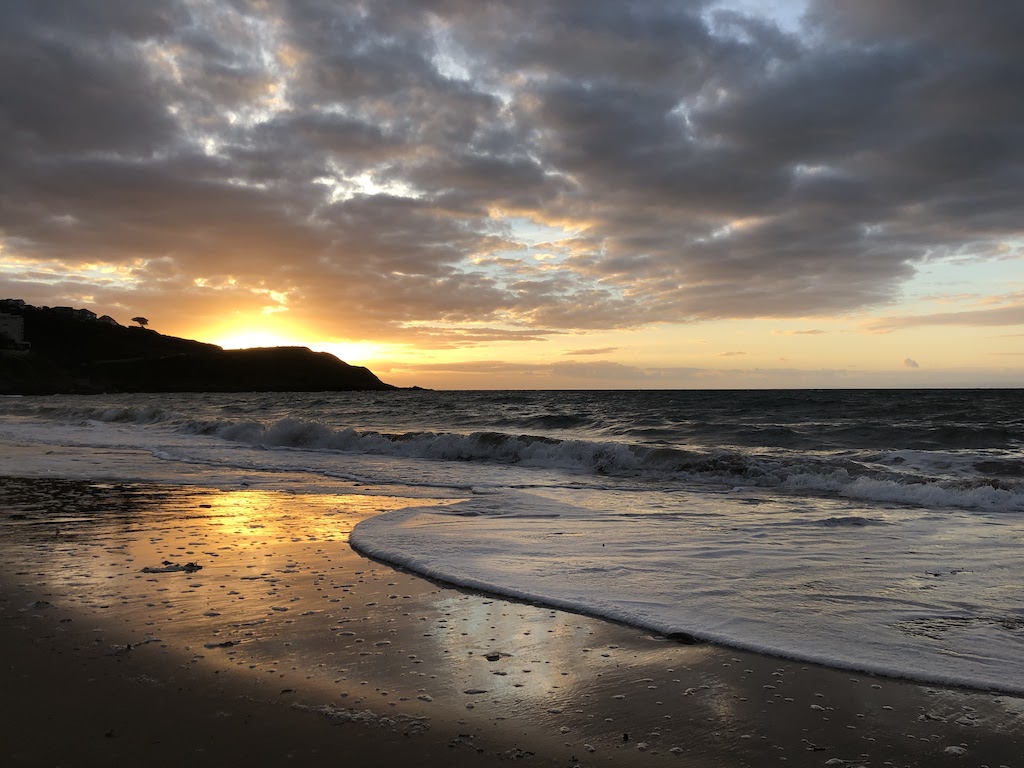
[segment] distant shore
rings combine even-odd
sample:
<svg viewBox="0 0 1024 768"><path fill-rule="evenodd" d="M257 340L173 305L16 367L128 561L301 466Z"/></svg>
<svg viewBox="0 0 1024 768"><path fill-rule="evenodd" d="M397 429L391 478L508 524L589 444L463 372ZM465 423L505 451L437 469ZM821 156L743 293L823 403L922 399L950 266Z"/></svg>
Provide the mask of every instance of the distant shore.
<svg viewBox="0 0 1024 768"><path fill-rule="evenodd" d="M417 765L649 766L670 765L1014 765L1024 751L1024 700L864 676L709 646L683 646L627 627L564 612L451 589L364 558L347 545L348 532L359 519L410 501L345 484L318 495L8 477L0 479L0 533L5 564L0 581L0 641L4 662L4 753L7 765L282 765L395 765L402 761ZM17 467L29 448L0 444L4 467Z"/></svg>

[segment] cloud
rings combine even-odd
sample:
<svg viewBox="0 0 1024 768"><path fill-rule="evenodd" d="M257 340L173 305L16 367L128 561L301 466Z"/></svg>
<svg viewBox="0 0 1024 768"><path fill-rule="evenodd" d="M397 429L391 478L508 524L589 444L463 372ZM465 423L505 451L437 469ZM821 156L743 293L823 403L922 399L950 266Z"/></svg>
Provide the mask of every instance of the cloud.
<svg viewBox="0 0 1024 768"><path fill-rule="evenodd" d="M727 352L721 352L716 355L720 357L725 357L742 356L748 354L743 351L729 351Z"/></svg>
<svg viewBox="0 0 1024 768"><path fill-rule="evenodd" d="M1023 235L1024 75L1017 42L1024 31L1024 12L1009 2L811 2L804 29L790 32L755 14L715 12L708 3L529 0L511 5L460 0L270 3L154 0L144 3L6 3L0 11L0 244L7 262L0 285L46 304L90 295L98 308L205 318L216 304L258 306L270 290L282 296L288 317L322 334L458 345L459 333L421 330L480 324L531 341L561 331L733 318L794 318L853 311L895 300L920 263L948 258L994 258L1000 245ZM527 221L565 228L542 249L557 270L541 270L517 227ZM998 308L947 321L994 325L1021 322L1020 309ZM879 330L948 322L935 316L880 320ZM42 267L66 264L65 277Z"/></svg>
<svg viewBox="0 0 1024 768"><path fill-rule="evenodd" d="M997 308L928 314L886 317L873 321L867 325L868 332L883 333L914 327L955 325L960 326L1010 326L1024 324L1024 304L1016 304Z"/></svg>
<svg viewBox="0 0 1024 768"><path fill-rule="evenodd" d="M907 368L916 369L920 367L918 363L914 360L908 357L902 361L903 366Z"/></svg>
<svg viewBox="0 0 1024 768"><path fill-rule="evenodd" d="M563 354L569 356L594 356L614 353L620 349L619 347L606 347L602 348L597 348L573 350L564 352Z"/></svg>
<svg viewBox="0 0 1024 768"><path fill-rule="evenodd" d="M826 333L826 331L818 329L808 329L806 330L797 330L773 331L773 335L782 335L786 336L803 335L821 335Z"/></svg>

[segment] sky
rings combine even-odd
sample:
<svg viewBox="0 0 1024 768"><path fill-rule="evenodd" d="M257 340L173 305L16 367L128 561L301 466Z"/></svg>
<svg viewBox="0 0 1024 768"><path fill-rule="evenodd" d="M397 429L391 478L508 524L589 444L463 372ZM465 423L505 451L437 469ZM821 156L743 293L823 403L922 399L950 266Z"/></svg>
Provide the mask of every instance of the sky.
<svg viewBox="0 0 1024 768"><path fill-rule="evenodd" d="M0 295L40 305L86 307L126 323L141 314L153 330L233 347L296 344L328 351L399 386L470 389L1021 386L1024 376L1024 4L1017 0L519 0L148 0L144 2L7 0L0 4Z"/></svg>

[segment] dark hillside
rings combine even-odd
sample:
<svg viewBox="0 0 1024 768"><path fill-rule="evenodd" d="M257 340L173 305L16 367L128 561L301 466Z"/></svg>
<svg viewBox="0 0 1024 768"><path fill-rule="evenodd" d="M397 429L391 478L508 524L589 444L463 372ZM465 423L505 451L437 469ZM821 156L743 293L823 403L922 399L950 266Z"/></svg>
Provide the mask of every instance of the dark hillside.
<svg viewBox="0 0 1024 768"><path fill-rule="evenodd" d="M95 362L90 369L94 380L117 383L118 390L147 392L164 391L331 391L392 389L391 385L384 384L366 368L351 366L326 353L312 351L303 347L275 347L238 350L220 350L195 354L184 353L154 358Z"/></svg>
<svg viewBox="0 0 1024 768"><path fill-rule="evenodd" d="M102 360L157 357L170 354L192 354L222 351L219 346L160 334L155 331L139 327L128 327L66 317L51 310L27 307L22 312L25 322L25 339L32 344L32 352L41 357L71 365L77 365Z"/></svg>
<svg viewBox="0 0 1024 768"><path fill-rule="evenodd" d="M303 347L287 347L227 350L215 345L165 335L140 327L125 327L51 309L0 304L0 312L24 317L24 341L31 345L30 351L0 350L0 394L30 394L131 392L232 391L333 391L394 389L363 367L351 366L326 353L317 353Z"/></svg>

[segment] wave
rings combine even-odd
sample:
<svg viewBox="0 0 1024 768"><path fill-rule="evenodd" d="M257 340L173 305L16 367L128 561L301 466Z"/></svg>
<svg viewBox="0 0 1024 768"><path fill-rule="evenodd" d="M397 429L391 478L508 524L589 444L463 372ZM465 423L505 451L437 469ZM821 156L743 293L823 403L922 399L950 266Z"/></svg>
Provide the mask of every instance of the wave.
<svg viewBox="0 0 1024 768"><path fill-rule="evenodd" d="M944 508L954 507L993 512L1024 511L1024 465L1016 454L989 448L993 439L1005 437L1000 429L987 430L984 449L883 449L877 444L869 450L790 448L777 443L794 443L790 429L764 423L750 432L772 437L750 446L691 444L685 447L636 441L636 435L623 435L611 440L494 431L460 432L420 430L392 433L332 425L321 420L286 417L267 422L248 418L252 413L222 406L197 410L199 417L149 402L125 405L81 402L54 404L15 400L5 403L6 414L81 424L93 422L161 428L271 448L329 451L443 461L495 463L616 478L640 478L682 484L775 488L801 494L824 494L875 502ZM594 419L550 412L531 415L523 421L557 433L596 431ZM977 442L979 431L966 430L959 442ZM947 424L936 432L949 433Z"/></svg>
<svg viewBox="0 0 1024 768"><path fill-rule="evenodd" d="M115 423L147 425L165 423L176 423L184 420L185 416L177 411L153 405L126 406L100 405L93 406L85 404L68 405L60 404L52 405L46 404L40 405L32 400L27 400L11 403L4 409L4 413L15 416L40 418L58 422L83 424L92 421L108 423Z"/></svg>
<svg viewBox="0 0 1024 768"><path fill-rule="evenodd" d="M932 507L954 507L993 511L1024 511L1024 484L1017 480L976 473L972 476L929 475L923 470L914 473L899 463L896 470L880 462L878 453L852 458L847 455L813 456L789 453L741 452L724 449L700 450L645 446L628 443L557 438L535 435L515 435L499 432L454 433L419 431L393 434L330 427L321 423L289 418L265 426L257 422L189 422L180 428L264 447L331 451L447 461L497 463L618 478L645 478L682 483L775 488L801 493L826 493L854 499Z"/></svg>

